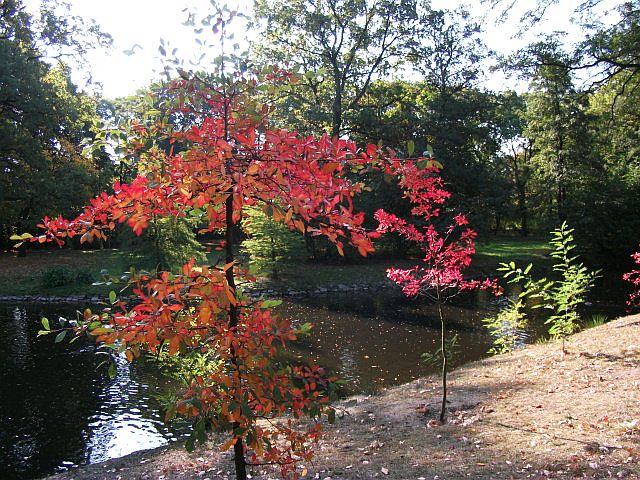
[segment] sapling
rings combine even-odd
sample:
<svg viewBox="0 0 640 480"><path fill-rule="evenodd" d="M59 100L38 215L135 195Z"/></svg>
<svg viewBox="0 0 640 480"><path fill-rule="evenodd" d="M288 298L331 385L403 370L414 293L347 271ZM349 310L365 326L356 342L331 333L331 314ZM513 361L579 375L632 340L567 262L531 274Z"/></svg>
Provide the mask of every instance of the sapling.
<svg viewBox="0 0 640 480"><path fill-rule="evenodd" d="M396 232L409 241L414 242L425 256L420 264L408 269L391 268L387 270L387 276L401 287L407 297L423 296L434 302L437 306L441 329L440 347L436 353L441 359L442 389L442 399L439 419L443 422L446 415L448 362L449 356L446 318L443 311L443 304L464 291L480 288L492 288L497 291L497 283L489 280L482 281L465 279L463 273L471 262L471 257L475 251L474 239L477 233L469 227L467 217L458 213L446 227L440 229L440 209L451 194L444 189L438 166L431 158L420 158L413 160L395 161L386 166L385 172L398 178L398 183L413 206L411 213L421 221L415 224L379 209L375 216L379 223L378 233Z"/></svg>
<svg viewBox="0 0 640 480"><path fill-rule="evenodd" d="M578 261L579 256L572 254L575 247L573 229L569 228L565 221L561 226L554 230L549 244L553 249L550 254L556 261L553 266L553 271L559 274L559 279L548 279L544 277L536 279L531 275L532 263L523 270L513 262L507 263L500 263L498 270L504 272L503 276L509 283L521 285L522 289L518 296L520 300L529 300L535 302L531 308L547 308L553 312L546 321L551 336L561 340L563 355L565 351L565 339L580 328L581 319L578 310L585 303L587 295L599 275L599 271L591 271L583 263Z"/></svg>

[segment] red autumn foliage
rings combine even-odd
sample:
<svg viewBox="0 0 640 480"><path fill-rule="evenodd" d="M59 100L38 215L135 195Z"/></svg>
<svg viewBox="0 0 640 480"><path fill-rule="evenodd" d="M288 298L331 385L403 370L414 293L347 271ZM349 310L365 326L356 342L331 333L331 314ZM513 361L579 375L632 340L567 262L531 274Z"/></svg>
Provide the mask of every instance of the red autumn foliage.
<svg viewBox="0 0 640 480"><path fill-rule="evenodd" d="M392 281L401 286L407 297L426 296L437 304L441 330L441 340L438 354L441 359L442 375L442 399L439 420L443 423L446 415L448 358L446 321L442 309L442 304L462 291L476 289L492 289L496 295L502 292L495 280L465 280L463 273L471 263L471 258L475 251L474 239L477 233L468 226L468 219L462 214L455 215L449 225L442 226L441 210L443 205L450 196L449 192L445 190L436 164L432 159L400 160L391 158L385 168L386 173L398 178L398 182L412 205L411 214L417 219L418 225L381 210L377 211L375 216L379 223L377 233L395 232L418 246L424 255L422 263L409 269L389 268L386 273Z"/></svg>
<svg viewBox="0 0 640 480"><path fill-rule="evenodd" d="M485 289L489 288L499 293L498 281L484 280L468 280L464 278L464 271L471 263L472 256L475 252L474 240L477 234L469 227L467 217L462 214L454 215L452 223L445 227L439 227L442 206L451 195L445 188L438 169L430 159L405 160L401 161L391 159L386 172L399 178L399 183L413 206L411 212L419 221L420 226L381 210L377 211L375 216L379 224L377 231L381 233L396 232L408 240L417 244L424 254L422 263L409 269L390 268L387 273L390 279L402 287L404 293L410 297L421 295L434 296L435 289L439 289L440 302L462 291L480 288ZM426 161L426 167L420 167Z"/></svg>
<svg viewBox="0 0 640 480"><path fill-rule="evenodd" d="M624 274L623 279L627 281L632 283L634 289L631 293L627 302L628 305L633 308L637 308L640 307L640 269L636 270L633 270ZM640 251L630 255L636 264L640 266Z"/></svg>
<svg viewBox="0 0 640 480"><path fill-rule="evenodd" d="M144 144L136 139L164 134L172 147L170 152L156 151L148 169L128 184L115 183L113 195L104 193L94 198L76 219L45 218L42 223L43 233L31 241L55 241L62 246L67 238L79 236L81 243L103 238L119 224L127 224L138 236L156 217L183 216L196 209L204 213L205 231L226 233L226 265L210 266L184 265L182 274L137 275L130 279L138 298L134 306L119 301L99 315L88 314L77 331L87 331L103 344L112 344L131 361L143 352L155 353L162 349L173 356L192 351L213 355L220 364L212 373L195 378L173 410L177 413L206 420L211 427L227 429L232 435L223 448L234 448L237 476L246 478L245 461L274 463L280 466L283 474L297 476L295 462L311 458L310 443L320 434L317 423L304 430L295 429L292 420L306 414L315 420L323 414L335 415L328 405L333 389L332 381L319 366L288 367L275 360L277 350L296 338L297 330L286 320L273 315L262 301L253 301L239 294L235 284L249 279L234 263L231 227L242 220L244 206L259 204L275 219L303 233L324 236L333 243L341 254L347 241L363 255L374 251L369 237L362 227L364 215L353 211L352 199L362 188L345 174L371 163L371 155L378 155L378 147L370 146L362 153L351 140L316 138L268 128L266 106L253 115L246 114L253 100L241 91L257 86L255 80L217 90L196 81L178 80L172 85L184 98L175 110L192 116L191 127L183 131L170 132L136 123L131 151L142 151ZM286 412L293 414L287 421L275 419ZM193 106L204 101L205 115ZM180 146L180 153L173 154L173 146Z"/></svg>

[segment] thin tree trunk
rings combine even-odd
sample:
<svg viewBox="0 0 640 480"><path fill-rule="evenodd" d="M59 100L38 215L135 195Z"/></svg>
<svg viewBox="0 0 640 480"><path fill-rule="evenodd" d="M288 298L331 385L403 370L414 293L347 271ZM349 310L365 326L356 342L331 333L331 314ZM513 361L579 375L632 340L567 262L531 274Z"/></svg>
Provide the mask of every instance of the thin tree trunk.
<svg viewBox="0 0 640 480"><path fill-rule="evenodd" d="M225 246L226 260L227 265L234 261L233 245L233 187L231 187L229 194L226 200L226 227L225 236L226 244ZM247 480L246 463L244 452L244 446L242 438L238 437L234 446L234 460L237 480ZM240 312L236 305L231 304L229 310L229 325L232 329L238 326ZM236 290L233 267L226 269L226 280L235 297ZM238 369L237 359L232 347L231 357L235 368ZM232 427L233 431L240 427L239 422L233 422Z"/></svg>
<svg viewBox="0 0 640 480"><path fill-rule="evenodd" d="M447 360L445 319L442 310L442 304L439 285L436 286L438 311L441 324L441 343L442 365L442 399L441 410L439 419L442 424L444 422L446 415L447 389Z"/></svg>
<svg viewBox="0 0 640 480"><path fill-rule="evenodd" d="M233 206L234 186L233 179L225 203L225 244L226 264L228 265L234 262ZM223 85L223 115L225 140L229 142L229 120L230 116L229 107L229 95L225 83L226 82L224 68L224 42L225 22L223 21L221 27L221 40L222 60L220 69ZM237 480L247 480L246 462L244 449L244 445L242 437L237 437L234 446L234 461ZM238 326L240 315L240 311L237 305L230 303L229 312L229 326L231 330ZM233 265L225 271L225 274L228 285L232 292L233 296L237 299L234 271ZM239 367L234 347L231 345L231 360L235 368L238 372L238 382L241 382ZM232 436L240 426L240 422L232 422ZM227 160L229 173L232 173L233 163L233 157Z"/></svg>

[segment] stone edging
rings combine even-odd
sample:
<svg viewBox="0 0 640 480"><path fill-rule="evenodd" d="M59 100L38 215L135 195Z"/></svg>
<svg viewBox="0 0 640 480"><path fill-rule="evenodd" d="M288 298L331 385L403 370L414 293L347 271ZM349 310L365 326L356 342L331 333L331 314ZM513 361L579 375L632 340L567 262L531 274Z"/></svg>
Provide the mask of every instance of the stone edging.
<svg viewBox="0 0 640 480"><path fill-rule="evenodd" d="M245 294L253 299L261 297L273 298L292 297L302 297L316 295L326 295L332 293L342 293L372 291L380 290L396 286L392 282L387 280L379 282L365 282L347 285L345 284L340 284L317 287L300 288L286 287L280 288L258 287L253 287L244 289ZM107 300L106 297L79 295L61 296L27 295L22 296L16 295L0 295L0 302L7 303L15 302L38 303L85 303L96 304ZM133 301L136 297L130 297Z"/></svg>

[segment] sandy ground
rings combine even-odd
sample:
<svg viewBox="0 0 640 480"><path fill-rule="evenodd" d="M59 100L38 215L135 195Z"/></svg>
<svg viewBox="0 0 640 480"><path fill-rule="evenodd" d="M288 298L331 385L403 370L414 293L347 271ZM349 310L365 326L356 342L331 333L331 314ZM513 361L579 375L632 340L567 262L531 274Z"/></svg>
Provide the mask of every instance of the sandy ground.
<svg viewBox="0 0 640 480"><path fill-rule="evenodd" d="M305 465L306 478L326 480L349 479L409 479L612 478L640 479L640 315L622 318L575 335L568 342L568 354L562 356L559 343L536 344L514 353L494 357L467 365L451 373L449 415L446 425L436 423L440 391L439 378L425 378L369 396L350 397L337 405L342 415L335 425L328 425L313 463ZM141 452L124 458L85 467L54 476L49 480L88 479L214 479L233 478L230 456L218 453L214 442L190 454L178 448ZM264 468L251 472L254 479L278 478L278 472Z"/></svg>

